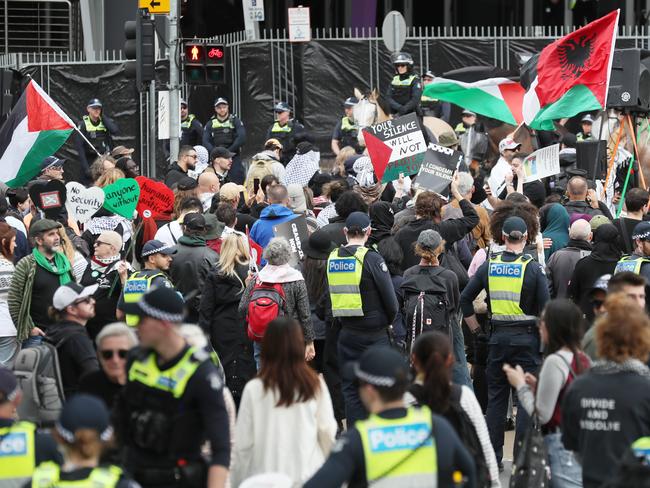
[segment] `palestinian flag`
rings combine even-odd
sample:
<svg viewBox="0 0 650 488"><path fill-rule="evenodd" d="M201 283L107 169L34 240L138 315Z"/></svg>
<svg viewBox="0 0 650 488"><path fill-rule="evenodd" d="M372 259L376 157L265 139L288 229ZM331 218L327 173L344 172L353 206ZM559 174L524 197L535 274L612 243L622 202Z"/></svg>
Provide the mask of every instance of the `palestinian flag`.
<svg viewBox="0 0 650 488"><path fill-rule="evenodd" d="M524 122L533 129L554 130L553 120L574 116L581 112L605 109L619 16L619 9L601 18L548 45L539 53L526 62L521 71L521 82L526 90L523 106Z"/></svg>
<svg viewBox="0 0 650 488"><path fill-rule="evenodd" d="M35 81L31 80L27 86L4 124L0 129L0 180L13 188L24 185L39 173L41 164L46 157L54 154L65 142L75 127L74 123L63 111Z"/></svg>
<svg viewBox="0 0 650 488"><path fill-rule="evenodd" d="M519 83L505 78L490 78L470 83L442 78L435 78L434 81L425 86L423 94L428 97L452 103L470 111L510 124L517 125L522 122L522 104L525 91Z"/></svg>

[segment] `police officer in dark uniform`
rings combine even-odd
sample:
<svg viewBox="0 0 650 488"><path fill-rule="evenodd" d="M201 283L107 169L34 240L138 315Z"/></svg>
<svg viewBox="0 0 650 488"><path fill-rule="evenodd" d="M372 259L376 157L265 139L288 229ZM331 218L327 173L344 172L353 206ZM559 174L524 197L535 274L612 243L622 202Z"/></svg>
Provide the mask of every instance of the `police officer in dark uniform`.
<svg viewBox="0 0 650 488"><path fill-rule="evenodd" d="M48 434L38 432L35 424L24 421L16 421L16 412L22 400L22 395L16 378L12 370L0 367L0 487L20 487L30 479L35 468L39 463L50 461L61 465L63 460L61 455L58 451L54 439Z"/></svg>
<svg viewBox="0 0 650 488"><path fill-rule="evenodd" d="M230 180L238 184L243 184L245 177L245 173L240 156L240 150L246 140L246 134L244 126L241 120L235 115L229 113L229 106L228 101L221 97L216 100L214 105L215 115L208 120L204 128L203 137L203 144L210 155L215 147L223 147L234 154L232 168L229 170Z"/></svg>
<svg viewBox="0 0 650 488"><path fill-rule="evenodd" d="M421 108L423 116L429 116L438 118L448 123L449 123L451 111L451 105L449 102L445 102L423 95L421 97ZM423 88L435 80L435 75L431 70L427 70L423 76L422 80Z"/></svg>
<svg viewBox="0 0 650 488"><path fill-rule="evenodd" d="M124 466L138 482L147 487L224 487L230 460L230 442L228 418L223 399L223 381L219 371L207 351L189 346L178 330L185 316L183 299L175 290L165 287L155 287L146 292L137 303L125 304L125 313L139 316L138 327L140 346L133 351L127 364L128 378L116 408L116 427L119 441L124 449ZM206 459L202 453L202 447L206 440L210 443L210 454Z"/></svg>
<svg viewBox="0 0 650 488"><path fill-rule="evenodd" d="M286 166L296 153L296 144L301 141L301 138L305 136L305 127L296 120L291 118L291 109L286 102L278 102L273 109L276 116L276 120L272 126L267 130L266 140L273 138L277 140L281 143L283 149L281 154L280 161Z"/></svg>
<svg viewBox="0 0 650 488"><path fill-rule="evenodd" d="M399 116L414 112L420 116L422 115L420 107L422 92L421 82L419 76L413 72L413 60L410 54L406 53L399 53L395 58L393 62L396 73L391 81L389 94L387 98L392 114Z"/></svg>
<svg viewBox="0 0 650 488"><path fill-rule="evenodd" d="M409 370L406 362L399 352L386 346L373 346L363 353L358 363L351 363L345 373L348 377L352 377L358 385L359 393L370 415L366 420L357 421L338 441L324 465L304 484L304 488L325 488L342 485L346 482L355 487L371 485L378 488L388 488L404 486L415 487L442 487L461 486L476 487L476 468L473 460L449 422L443 417L433 414L427 406L406 407L403 397L409 383Z"/></svg>
<svg viewBox="0 0 650 488"><path fill-rule="evenodd" d="M488 260L480 266L461 294L461 309L467 324L473 334L479 334L481 330L473 309L473 301L484 288L488 295L487 303L491 315L488 348L488 360L486 369L488 388L487 423L491 441L500 467L503 453L504 430L510 394L510 386L503 370L504 364L519 365L527 372L536 372L541 363L540 342L537 320L546 303L550 299L546 277L541 266L526 254L522 254L527 242L528 234L525 221L516 215L505 219L498 241L505 243L505 252L490 255ZM517 416L515 446L526 431L528 416L523 409L518 409Z"/></svg>
<svg viewBox="0 0 650 488"><path fill-rule="evenodd" d="M331 251L327 264L327 275L333 316L340 322L341 328L338 345L339 363L342 369L349 361L357 361L363 352L372 345L386 345L390 343L389 328L399 310L391 278L383 258L376 252L364 246L371 232L371 223L367 214L360 212L353 212L346 218L344 230L348 244ZM347 420L350 426L355 421L366 417L367 412L360 400L358 392L352 381L343 379L342 390L344 396Z"/></svg>
<svg viewBox="0 0 650 488"><path fill-rule="evenodd" d="M618 262L615 269L614 274L621 272L628 271L642 276L646 279L646 283L650 284L650 222L644 221L640 221L634 228L631 237L635 246L633 254L623 256ZM646 295L650 295L650 285L646 285Z"/></svg>
<svg viewBox="0 0 650 488"><path fill-rule="evenodd" d="M78 128L79 130L93 146L93 148L89 147L88 144L81 136L77 137L77 148L82 165L82 169L87 171L94 160L98 157L96 151L101 155L109 153L113 148L112 136L119 132L117 124L103 112L103 106L99 99L95 98L90 100L86 108L88 114L83 116Z"/></svg>
<svg viewBox="0 0 650 488"><path fill-rule="evenodd" d="M189 113L188 104L186 100L181 100L181 107L180 111L181 121L181 135L179 147L188 145L191 146L202 145L203 131L203 127L195 115Z"/></svg>
<svg viewBox="0 0 650 488"><path fill-rule="evenodd" d="M591 140L595 140L595 138L592 134L592 129L594 120L590 114L587 114L582 117L581 122L581 130L576 136L577 142L581 142Z"/></svg>
<svg viewBox="0 0 650 488"><path fill-rule="evenodd" d="M359 144L357 139L358 133L358 126L354 120L353 115L353 108L358 102L357 97L348 97L344 103L344 108L345 114L337 123L332 134L331 148L335 155L338 155L341 149L346 146L353 147L358 154L362 154L362 149Z"/></svg>

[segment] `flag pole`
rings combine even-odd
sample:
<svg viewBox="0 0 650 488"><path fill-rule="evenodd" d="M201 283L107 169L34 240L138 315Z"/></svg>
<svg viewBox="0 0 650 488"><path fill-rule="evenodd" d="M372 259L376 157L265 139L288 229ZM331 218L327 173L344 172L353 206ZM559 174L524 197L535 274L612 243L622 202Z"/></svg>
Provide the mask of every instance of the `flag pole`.
<svg viewBox="0 0 650 488"><path fill-rule="evenodd" d="M76 125L75 128L75 129L77 132L83 139L92 149L97 155L99 157L101 157L102 156L92 144L80 130Z"/></svg>
<svg viewBox="0 0 650 488"><path fill-rule="evenodd" d="M639 165L639 175L641 187L644 189L647 189L645 180L641 166L641 163L639 157L639 153L637 143L637 139L636 135L635 128L632 123L632 119L629 113L627 115L627 120L630 128L632 141L633 141L633 145L635 153L635 158Z"/></svg>
<svg viewBox="0 0 650 488"><path fill-rule="evenodd" d="M608 169L603 189L605 193L606 191L613 167L614 166L622 134L623 128L623 123L620 123L618 132L617 139L608 167Z"/></svg>

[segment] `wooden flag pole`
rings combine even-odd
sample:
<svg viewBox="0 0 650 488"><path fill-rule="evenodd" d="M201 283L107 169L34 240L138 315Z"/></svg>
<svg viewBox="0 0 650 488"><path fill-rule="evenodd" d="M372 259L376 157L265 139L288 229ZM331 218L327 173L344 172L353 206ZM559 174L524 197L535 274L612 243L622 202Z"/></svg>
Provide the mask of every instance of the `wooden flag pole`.
<svg viewBox="0 0 650 488"><path fill-rule="evenodd" d="M632 120L630 114L627 114L627 118L630 129L632 136L631 136L633 143L635 154L635 158L639 166L639 175L641 187L646 190L647 188L643 172L641 166L641 162L639 158L639 153L637 143L637 139L636 135L635 128L632 123Z"/></svg>
<svg viewBox="0 0 650 488"><path fill-rule="evenodd" d="M606 177L605 182L603 186L603 191L606 192L613 167L615 163L616 158L618 151L618 149L622 135L623 127L623 123L620 123L617 138L613 152L609 163Z"/></svg>

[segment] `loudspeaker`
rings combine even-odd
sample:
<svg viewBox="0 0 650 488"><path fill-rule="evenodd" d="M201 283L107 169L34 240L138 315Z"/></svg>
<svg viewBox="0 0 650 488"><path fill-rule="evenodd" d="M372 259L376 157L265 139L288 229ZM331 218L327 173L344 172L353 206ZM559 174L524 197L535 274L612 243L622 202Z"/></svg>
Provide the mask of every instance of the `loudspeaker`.
<svg viewBox="0 0 650 488"><path fill-rule="evenodd" d="M576 164L577 168L586 170L588 173L587 179L592 180L602 178L607 168L607 144L605 140L584 141L576 143Z"/></svg>
<svg viewBox="0 0 650 488"><path fill-rule="evenodd" d="M615 49L613 59L607 101L607 108L620 108L629 112L650 112L650 50L635 49Z"/></svg>

